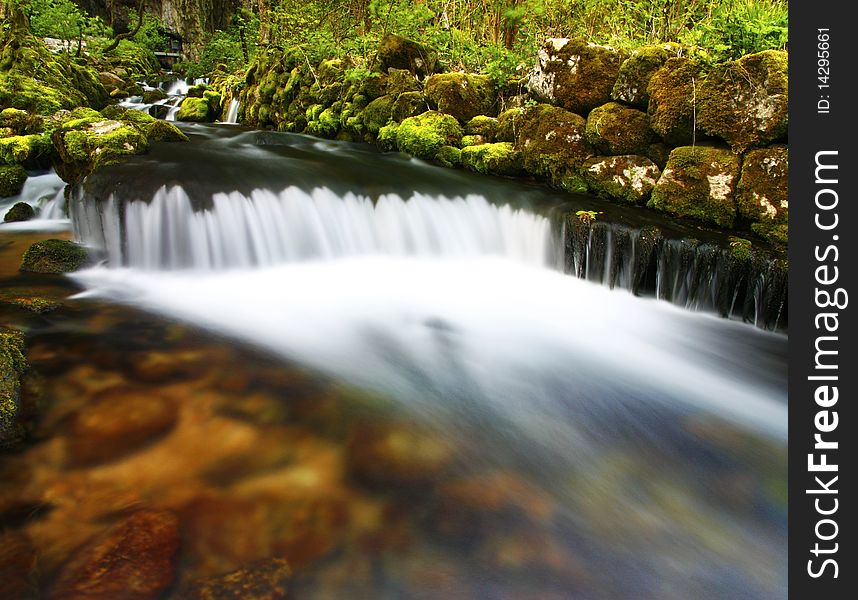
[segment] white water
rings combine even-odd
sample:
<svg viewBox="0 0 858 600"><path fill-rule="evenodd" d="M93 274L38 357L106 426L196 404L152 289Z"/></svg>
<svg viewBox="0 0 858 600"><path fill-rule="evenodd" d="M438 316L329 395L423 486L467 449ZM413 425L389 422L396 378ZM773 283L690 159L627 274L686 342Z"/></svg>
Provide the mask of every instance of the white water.
<svg viewBox="0 0 858 600"><path fill-rule="evenodd" d="M123 217L112 197L100 210L92 203L76 203L74 219L76 238L106 250L111 265L127 265L149 270L190 268L203 270L268 266L289 262L369 255L436 257L504 256L535 265L545 265L551 260L550 225L546 218L506 206L493 206L483 196L470 195L465 198L437 198L416 194L406 201L394 194L382 195L376 202L350 193L341 198L324 187L308 193L292 186L279 194L257 189L248 197L237 192L214 194L211 209L194 212L190 199L181 187L159 190L151 202L133 201L125 204Z"/></svg>
<svg viewBox="0 0 858 600"><path fill-rule="evenodd" d="M6 230L42 230L51 231L66 230L70 228L70 222L64 211L65 200L64 195L65 182L52 170L47 173L28 177L19 195L4 199L0 205L0 225ZM35 218L28 221L2 224L2 220L9 208L19 202L24 202L32 206L36 212Z"/></svg>
<svg viewBox="0 0 858 600"><path fill-rule="evenodd" d="M225 120L222 122L229 124L238 124L238 114L240 103L237 98L232 98L227 111Z"/></svg>

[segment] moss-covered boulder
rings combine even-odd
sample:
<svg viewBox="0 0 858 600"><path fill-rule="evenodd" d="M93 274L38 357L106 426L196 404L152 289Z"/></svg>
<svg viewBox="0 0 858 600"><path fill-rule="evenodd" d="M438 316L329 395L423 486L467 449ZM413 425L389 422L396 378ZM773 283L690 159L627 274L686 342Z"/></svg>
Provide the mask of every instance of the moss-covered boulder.
<svg viewBox="0 0 858 600"><path fill-rule="evenodd" d="M608 155L618 155L645 154L648 147L654 140L654 133L651 128L647 114L639 110L627 107L615 102L611 102L594 109L589 115L586 123L585 136L587 140L598 152Z"/></svg>
<svg viewBox="0 0 858 600"><path fill-rule="evenodd" d="M460 144L462 148L484 144L489 142L481 135L463 135L462 139Z"/></svg>
<svg viewBox="0 0 858 600"><path fill-rule="evenodd" d="M428 111L420 115L406 119L395 128L396 147L401 151L423 159L434 159L441 147L448 146L459 146L463 133L463 131L457 120L449 115L434 111Z"/></svg>
<svg viewBox="0 0 858 600"><path fill-rule="evenodd" d="M521 153L517 151L512 143L505 142L489 143L465 147L461 151L461 163L467 169L481 173L508 176L515 176L523 174L523 162Z"/></svg>
<svg viewBox="0 0 858 600"><path fill-rule="evenodd" d="M24 354L25 348L24 337L21 331L5 327L0 327L0 447L8 445L20 439L21 432L18 420L19 415L22 380L29 366Z"/></svg>
<svg viewBox="0 0 858 600"><path fill-rule="evenodd" d="M50 138L47 134L33 134L0 138L0 164L20 164L32 168L49 165L53 149Z"/></svg>
<svg viewBox="0 0 858 600"><path fill-rule="evenodd" d="M648 112L652 129L670 146L682 146L693 142L695 106L695 98L699 99L697 93L703 80L703 66L691 59L681 57L668 59L662 68L655 72L650 79L647 91L649 98Z"/></svg>
<svg viewBox="0 0 858 600"><path fill-rule="evenodd" d="M32 206L24 202L16 202L7 212L4 217L4 222L8 223L11 222L20 222L27 221L35 217L35 211Z"/></svg>
<svg viewBox="0 0 858 600"><path fill-rule="evenodd" d="M403 93L414 92L422 92L424 88L422 84L411 71L404 69L389 68L388 72L386 93L395 97Z"/></svg>
<svg viewBox="0 0 858 600"><path fill-rule="evenodd" d="M52 140L59 159L55 164L57 172L67 183L75 183L99 167L117 162L123 157L145 153L148 149L148 140L141 128L130 122L91 117L70 120L55 130L52 135Z"/></svg>
<svg viewBox="0 0 858 600"><path fill-rule="evenodd" d="M786 146L776 146L769 148L752 150L745 156L736 196L739 216L752 222L752 228L756 233L773 242L780 243L787 243L788 215L788 152Z"/></svg>
<svg viewBox="0 0 858 600"><path fill-rule="evenodd" d="M573 171L594 154L593 150L585 138L586 121L580 116L558 107L542 104L524 110L520 115L520 128L515 143L515 148L522 154L524 167L528 173L546 178L558 185L560 181L569 171Z"/></svg>
<svg viewBox="0 0 858 600"><path fill-rule="evenodd" d="M340 117L330 108L326 108L319 113L316 119L308 122L306 130L306 133L331 139L335 137L340 128Z"/></svg>
<svg viewBox="0 0 858 600"><path fill-rule="evenodd" d="M70 241L58 239L50 239L37 242L30 246L23 256L20 270L25 272L46 273L63 273L75 271L81 268L87 263L88 253L86 248Z"/></svg>
<svg viewBox="0 0 858 600"><path fill-rule="evenodd" d="M27 178L27 174L24 168L19 165L8 165L6 166L0 165L0 198L14 196L20 193Z"/></svg>
<svg viewBox="0 0 858 600"><path fill-rule="evenodd" d="M436 154L435 160L442 165L449 168L454 168L460 166L462 163L462 152L460 149L453 146L442 146Z"/></svg>
<svg viewBox="0 0 858 600"><path fill-rule="evenodd" d="M525 112L525 108L519 107L517 108L511 108L502 112L497 118L497 126L494 137L495 141L515 142L520 131Z"/></svg>
<svg viewBox="0 0 858 600"><path fill-rule="evenodd" d="M478 115L497 115L496 104L497 98L494 84L488 76L482 75L475 75L457 72L432 75L426 80L425 93L434 107L441 112L451 115L463 122L467 121Z"/></svg>
<svg viewBox="0 0 858 600"><path fill-rule="evenodd" d="M585 115L592 109L609 101L622 64L627 55L623 52L610 47L593 44L582 38L554 38L546 41L538 51L538 61L528 80L528 89L540 100L566 109L572 112Z"/></svg>
<svg viewBox="0 0 858 600"><path fill-rule="evenodd" d="M391 118L398 123L407 118L421 114L430 109L429 105L425 96L419 91L399 93L391 108Z"/></svg>
<svg viewBox="0 0 858 600"><path fill-rule="evenodd" d="M185 142L189 141L188 137L177 127L171 123L161 120L154 119L151 123L143 124L143 131L150 142Z"/></svg>
<svg viewBox="0 0 858 600"><path fill-rule="evenodd" d="M148 104L153 104L167 98L167 94L163 91L159 89L153 89L144 91L142 98L143 103Z"/></svg>
<svg viewBox="0 0 858 600"><path fill-rule="evenodd" d="M657 165L644 156L627 155L623 156L597 157L588 160L583 165L581 171L590 191L598 196L606 199L634 204L643 204L649 199L650 195L660 176L661 172Z"/></svg>
<svg viewBox="0 0 858 600"><path fill-rule="evenodd" d="M616 82L611 93L611 98L640 109L646 110L649 102L649 96L647 89L652 75L661 68L668 59L677 56L680 48L677 44L669 44L646 46L634 50L629 57L621 65Z"/></svg>
<svg viewBox="0 0 858 600"><path fill-rule="evenodd" d="M210 104L207 99L200 97L186 97L181 104L175 119L180 121L203 122L210 122L214 120L211 114Z"/></svg>
<svg viewBox="0 0 858 600"><path fill-rule="evenodd" d="M391 121L393 113L393 107L395 100L391 95L384 95L372 101L367 105L362 114L362 121L368 131L373 134L378 134L379 130Z"/></svg>
<svg viewBox="0 0 858 600"><path fill-rule="evenodd" d="M743 152L752 147L766 145L782 138L787 134L788 118L788 61L786 52L772 50L745 56L740 59L713 68L698 89L698 104L697 117L699 126L707 133L727 141L735 152Z"/></svg>
<svg viewBox="0 0 858 600"><path fill-rule="evenodd" d="M496 118L483 115L477 115L465 124L465 135L477 135L482 136L488 142L493 142L498 129L498 119ZM509 142L514 140L505 140Z"/></svg>
<svg viewBox="0 0 858 600"><path fill-rule="evenodd" d="M407 70L422 78L435 72L438 66L438 55L436 51L426 46L396 35L388 33L381 39L376 58L378 68L385 73L391 68Z"/></svg>
<svg viewBox="0 0 858 600"><path fill-rule="evenodd" d="M7 134L16 135L29 135L43 132L44 127L44 118L40 115L35 114L27 111L14 108L5 108L0 113L0 129L4 130Z"/></svg>
<svg viewBox="0 0 858 600"><path fill-rule="evenodd" d="M735 195L739 174L739 158L729 150L707 147L677 147L671 152L667 165L653 190L648 206L681 217L689 217L723 227L733 227L737 212Z"/></svg>
<svg viewBox="0 0 858 600"><path fill-rule="evenodd" d="M662 170L665 168L671 151L671 148L662 142L655 142L649 145L645 153L645 156L654 162Z"/></svg>

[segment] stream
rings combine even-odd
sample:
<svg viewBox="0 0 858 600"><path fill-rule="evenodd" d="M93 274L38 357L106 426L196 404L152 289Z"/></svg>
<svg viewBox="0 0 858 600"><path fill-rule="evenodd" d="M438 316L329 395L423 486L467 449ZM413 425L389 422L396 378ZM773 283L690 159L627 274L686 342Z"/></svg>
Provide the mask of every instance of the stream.
<svg viewBox="0 0 858 600"><path fill-rule="evenodd" d="M56 176L31 177L21 197L42 209L36 221L0 227L0 273L7 288L42 290L63 300L58 311L24 317L4 307L4 317L23 320L45 410L31 441L18 453L1 455L0 523L26 532L40 555L40 586L49 590L71 553L134 508L151 508L176 514L181 534L178 572L165 597L180 598L183 585L275 556L290 561L293 598L566 598L578 600L759 600L785 597L787 584L786 431L786 289L767 263L740 273L732 265L725 235L644 210L553 191L540 185L455 171L366 146L231 126L181 124L190 144L154 144L149 153L100 170L70 195L66 212ZM16 273L13 266L32 237L62 229L94 251L99 264L66 277L45 279ZM605 212L586 229L561 217L579 209Z"/></svg>

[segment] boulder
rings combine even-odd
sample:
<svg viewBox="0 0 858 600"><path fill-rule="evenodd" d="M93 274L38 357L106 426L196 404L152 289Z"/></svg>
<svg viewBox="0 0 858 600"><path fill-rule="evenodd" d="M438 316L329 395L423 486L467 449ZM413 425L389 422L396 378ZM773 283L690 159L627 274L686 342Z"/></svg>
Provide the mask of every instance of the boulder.
<svg viewBox="0 0 858 600"><path fill-rule="evenodd" d="M740 59L713 68L698 89L698 125L708 134L725 140L735 152L743 152L753 147L766 145L786 137L788 122L788 61L786 52L771 50L745 56Z"/></svg>
<svg viewBox="0 0 858 600"><path fill-rule="evenodd" d="M466 135L477 135L481 136L488 142L495 141L495 136L498 129L498 119L496 118L483 115L479 115L474 117L466 123L464 130ZM513 140L504 140L507 141L515 141Z"/></svg>
<svg viewBox="0 0 858 600"><path fill-rule="evenodd" d="M648 206L681 217L690 217L705 222L728 228L733 226L737 211L735 199L736 184L739 178L739 158L729 150L716 148L683 146L674 149L671 153L666 167L653 190Z"/></svg>
<svg viewBox="0 0 858 600"><path fill-rule="evenodd" d="M439 111L453 116L463 123L478 115L487 115L491 116L497 114L496 104L497 98L494 84L488 76L463 73L457 73L434 74L426 80L425 93L433 105Z"/></svg>
<svg viewBox="0 0 858 600"><path fill-rule="evenodd" d="M396 122L400 122L407 118L418 115L428 110L429 106L426 97L419 91L405 92L398 95L391 108L391 118Z"/></svg>
<svg viewBox="0 0 858 600"><path fill-rule="evenodd" d="M0 128L11 130L11 135L24 135L40 133L44 130L44 118L36 114L10 107L0 111Z"/></svg>
<svg viewBox="0 0 858 600"><path fill-rule="evenodd" d="M40 166L50 165L50 158L53 152L53 148L50 137L46 134L32 134L30 135L17 135L4 138L0 138L0 162L7 164L20 164L26 167L36 168Z"/></svg>
<svg viewBox="0 0 858 600"><path fill-rule="evenodd" d="M594 109L587 118L585 133L586 140L599 152L606 155L616 155L645 154L649 146L654 140L654 134L650 126L647 114L637 109L629 108L615 102L611 102Z"/></svg>
<svg viewBox="0 0 858 600"><path fill-rule="evenodd" d="M428 111L419 115L405 119L395 127L383 128L379 134L379 139L385 137L395 139L396 146L400 151L405 152L417 157L429 160L434 159L440 148L444 146L456 146L460 144L463 133L462 128L454 117L434 111Z"/></svg>
<svg viewBox="0 0 858 600"><path fill-rule="evenodd" d="M21 398L22 380L29 366L24 353L25 348L23 333L17 330L5 327L0 327L0 448L20 439L22 433L18 422Z"/></svg>
<svg viewBox="0 0 858 600"><path fill-rule="evenodd" d="M421 44L387 32L381 40L377 54L378 68L385 73L391 68L408 70L421 78L436 72L438 64L438 55L436 51Z"/></svg>
<svg viewBox="0 0 858 600"><path fill-rule="evenodd" d="M453 146L442 146L435 155L435 160L445 167L454 168L460 166L462 162L462 158L461 156L462 152L460 149Z"/></svg>
<svg viewBox="0 0 858 600"><path fill-rule="evenodd" d="M138 126L131 122L106 119L96 112L97 117L93 116L68 120L53 132L52 138L59 160L55 165L59 175L68 183L75 183L99 167L115 163L124 157L145 153L148 149L148 141L146 136Z"/></svg>
<svg viewBox="0 0 858 600"><path fill-rule="evenodd" d="M647 91L649 98L648 112L652 129L670 146L680 146L692 143L693 138L695 111L695 99L703 79L702 66L693 60L686 58L671 58L662 67L651 76Z"/></svg>
<svg viewBox="0 0 858 600"><path fill-rule="evenodd" d="M9 209L4 217L4 222L8 223L11 222L18 222L27 221L35 217L35 211L32 206L24 202L18 202Z"/></svg>
<svg viewBox="0 0 858 600"><path fill-rule="evenodd" d="M125 87L125 81L120 77L110 72L99 72L97 76L102 85L110 92L116 89L120 89Z"/></svg>
<svg viewBox="0 0 858 600"><path fill-rule="evenodd" d="M511 108L502 112L497 118L497 126L494 137L495 141L515 142L519 132L525 111L522 106L517 108Z"/></svg>
<svg viewBox="0 0 858 600"><path fill-rule="evenodd" d="M644 204L648 199L662 172L657 165L644 156L630 155L623 156L595 157L585 162L581 170L590 191L595 194L606 199L634 204Z"/></svg>
<svg viewBox="0 0 858 600"><path fill-rule="evenodd" d="M423 86L411 71L404 69L389 68L388 73L386 93L396 97L400 94L410 92L423 92Z"/></svg>
<svg viewBox="0 0 858 600"><path fill-rule="evenodd" d="M367 105L362 114L362 121L368 131L373 134L378 134L381 128L388 124L392 120L393 107L395 100L391 95L384 95L372 101Z"/></svg>
<svg viewBox="0 0 858 600"><path fill-rule="evenodd" d="M142 97L143 103L148 104L153 104L168 97L166 93L159 89L155 89L144 91Z"/></svg>
<svg viewBox="0 0 858 600"><path fill-rule="evenodd" d="M509 142L499 142L497 143L487 143L465 147L461 151L461 162L467 169L481 173L506 176L515 176L523 174L523 161L520 152L514 149L514 145Z"/></svg>
<svg viewBox="0 0 858 600"><path fill-rule="evenodd" d="M17 164L6 166L0 165L0 198L3 198L17 195L20 193L27 178L27 174L23 167Z"/></svg>
<svg viewBox="0 0 858 600"><path fill-rule="evenodd" d="M610 47L593 44L582 38L554 38L546 41L539 50L537 63L530 75L527 84L529 91L540 100L564 108L572 112L586 115L590 110L609 101L622 64L626 57L625 53Z"/></svg>
<svg viewBox="0 0 858 600"><path fill-rule="evenodd" d="M758 234L774 243L786 243L788 226L788 152L786 146L776 146L769 148L752 150L745 155L742 167L742 172L737 189L737 204L739 216L752 222L752 229Z"/></svg>
<svg viewBox="0 0 858 600"><path fill-rule="evenodd" d="M515 149L521 153L525 170L529 173L546 178L558 185L562 185L563 178L568 172L573 171L594 154L592 147L586 142L585 135L586 122L582 117L561 108L543 104L523 110L518 117L519 129L515 143Z"/></svg>
<svg viewBox="0 0 858 600"><path fill-rule="evenodd" d="M633 51L629 57L621 65L616 82L611 93L611 98L640 109L646 110L649 102L649 95L647 89L652 75L661 68L668 59L677 56L680 48L675 44L669 43L661 45L645 46Z"/></svg>
<svg viewBox="0 0 858 600"><path fill-rule="evenodd" d="M180 121L205 122L210 122L214 120L211 114L209 101L205 98L188 96L181 103L176 119Z"/></svg>
<svg viewBox="0 0 858 600"><path fill-rule="evenodd" d="M37 242L31 245L23 256L20 270L25 272L46 273L62 273L71 272L79 269L85 265L88 259L88 253L85 247L66 240L54 239L49 239Z"/></svg>
<svg viewBox="0 0 858 600"><path fill-rule="evenodd" d="M143 126L143 130L150 142L185 142L189 141L188 137L177 127L171 123L161 120L156 120Z"/></svg>

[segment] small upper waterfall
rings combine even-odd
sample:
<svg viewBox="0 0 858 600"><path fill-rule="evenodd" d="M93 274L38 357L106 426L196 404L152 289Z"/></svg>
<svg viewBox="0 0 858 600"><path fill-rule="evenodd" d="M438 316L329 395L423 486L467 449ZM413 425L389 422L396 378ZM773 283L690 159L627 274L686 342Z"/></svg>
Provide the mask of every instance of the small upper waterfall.
<svg viewBox="0 0 858 600"><path fill-rule="evenodd" d="M350 193L342 197L323 187L307 192L291 186L280 193L256 189L249 197L237 192L214 194L211 208L196 211L183 187L161 188L150 202L132 201L121 205L112 197L99 208L91 202L74 203L75 234L80 239L106 250L111 266L125 265L146 269L217 269L267 266L302 260L329 259L364 255L463 257L499 255L538 265L547 265L551 257L550 222L544 217L506 206L494 206L478 194L455 198L435 197L417 194L406 200L395 194L382 195L377 201Z"/></svg>
<svg viewBox="0 0 858 600"><path fill-rule="evenodd" d="M234 96L231 100L227 110L225 118L223 122L229 124L238 124L238 113L240 105L240 101L236 98Z"/></svg>

